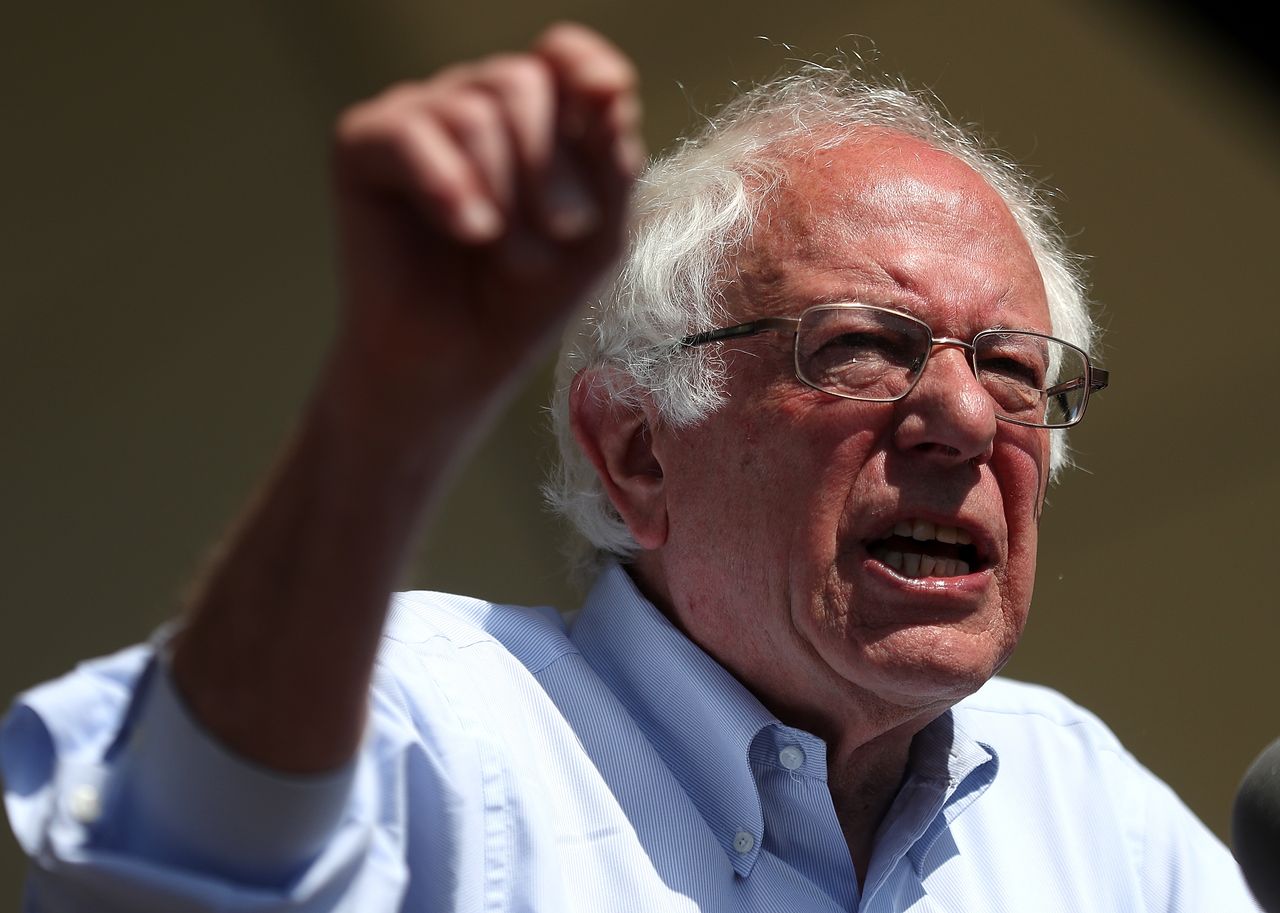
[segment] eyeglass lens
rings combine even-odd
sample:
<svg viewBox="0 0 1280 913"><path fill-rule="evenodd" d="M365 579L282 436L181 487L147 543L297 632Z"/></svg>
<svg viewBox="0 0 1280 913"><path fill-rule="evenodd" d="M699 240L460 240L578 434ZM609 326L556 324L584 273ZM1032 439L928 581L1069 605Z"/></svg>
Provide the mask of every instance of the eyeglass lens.
<svg viewBox="0 0 1280 913"><path fill-rule="evenodd" d="M796 334L797 374L808 384L835 395L874 401L893 401L905 395L920 376L932 346L932 333L926 325L903 315L871 307L832 307L813 308L804 314ZM1087 398L1088 364L1083 352L1064 342L1029 332L993 330L982 333L974 341L973 361L978 379L996 403L998 415L1021 422L1052 427L1071 424L1079 418Z"/></svg>

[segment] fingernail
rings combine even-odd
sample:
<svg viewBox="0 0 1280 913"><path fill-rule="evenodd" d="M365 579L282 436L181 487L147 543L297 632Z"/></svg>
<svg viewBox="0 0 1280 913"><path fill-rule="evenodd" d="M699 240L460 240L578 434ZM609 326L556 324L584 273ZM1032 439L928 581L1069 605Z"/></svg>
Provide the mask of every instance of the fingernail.
<svg viewBox="0 0 1280 913"><path fill-rule="evenodd" d="M615 91L626 86L628 79L627 71L612 61L600 61L596 60L583 65L573 74L578 85L589 90L600 91Z"/></svg>
<svg viewBox="0 0 1280 913"><path fill-rule="evenodd" d="M562 173L554 177L548 191L547 202L548 210L547 214L548 228L554 237L563 240L570 240L582 237L596 226L599 216L597 208L581 184L571 176Z"/></svg>
<svg viewBox="0 0 1280 913"><path fill-rule="evenodd" d="M644 143L636 136L622 136L614 143L614 156L615 166L621 174L630 177L637 177L643 172L647 162L647 153Z"/></svg>
<svg viewBox="0 0 1280 913"><path fill-rule="evenodd" d="M607 118L611 128L620 133L636 130L643 119L641 101L637 96L633 95L621 96L608 110Z"/></svg>
<svg viewBox="0 0 1280 913"><path fill-rule="evenodd" d="M483 242L493 240L502 232L502 220L500 215L492 205L482 200L473 199L464 204L458 215L459 225L469 241Z"/></svg>

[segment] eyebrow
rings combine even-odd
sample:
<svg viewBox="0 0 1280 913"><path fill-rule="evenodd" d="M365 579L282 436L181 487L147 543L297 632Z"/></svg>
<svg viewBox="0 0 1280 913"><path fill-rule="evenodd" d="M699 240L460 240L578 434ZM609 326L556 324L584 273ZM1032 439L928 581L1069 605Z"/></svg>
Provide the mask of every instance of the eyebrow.
<svg viewBox="0 0 1280 913"><path fill-rule="evenodd" d="M922 319L913 308L900 300L887 298L882 296L855 296L833 294L814 296L801 310L811 307L835 304L846 304L851 303L867 305L898 311L918 319Z"/></svg>
<svg viewBox="0 0 1280 913"><path fill-rule="evenodd" d="M814 296L801 310L814 306L851 303L870 305L900 312L932 326L930 319L923 315L911 304L900 299L886 296L851 296L834 293ZM982 332L993 330L1022 331L1052 334L1054 330L1051 319L1048 328L1039 328L1033 323L1026 325L1012 325L1001 321L983 327ZM996 303L1000 310L1004 310L1010 296L1004 295Z"/></svg>

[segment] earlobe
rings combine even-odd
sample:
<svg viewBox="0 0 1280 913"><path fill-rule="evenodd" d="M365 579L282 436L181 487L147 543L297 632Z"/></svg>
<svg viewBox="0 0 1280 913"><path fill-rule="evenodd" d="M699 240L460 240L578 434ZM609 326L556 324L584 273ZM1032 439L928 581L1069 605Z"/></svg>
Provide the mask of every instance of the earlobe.
<svg viewBox="0 0 1280 913"><path fill-rule="evenodd" d="M662 468L652 445L652 434L658 418L655 410L645 405L631 405L620 402L610 394L606 375L601 371L582 371L573 379L570 394L571 427L578 444L594 466L608 496L639 546L648 551L665 545L668 530L665 481Z"/></svg>

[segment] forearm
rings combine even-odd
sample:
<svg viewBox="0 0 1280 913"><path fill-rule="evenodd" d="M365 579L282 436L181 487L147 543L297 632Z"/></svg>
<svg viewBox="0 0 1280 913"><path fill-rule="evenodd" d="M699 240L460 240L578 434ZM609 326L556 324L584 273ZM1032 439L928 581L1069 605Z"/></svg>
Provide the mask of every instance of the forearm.
<svg viewBox="0 0 1280 913"><path fill-rule="evenodd" d="M388 600L417 526L469 424L463 408L424 418L421 402L398 401L394 389L380 392L340 366L329 369L278 465L196 590L173 654L173 679L196 718L229 748L255 761L283 771L312 772L338 767L354 753L362 731L368 682Z"/></svg>
<svg viewBox="0 0 1280 913"><path fill-rule="evenodd" d="M586 28L564 24L549 29L526 55L500 55L389 90L343 114L335 134L335 187L344 313L334 351L297 433L270 479L199 586L172 655L174 683L196 718L233 751L281 771L310 772L336 768L353 755L362 732L368 683L389 596L418 523L457 458L613 261L619 246L639 147L634 70L617 50Z"/></svg>

